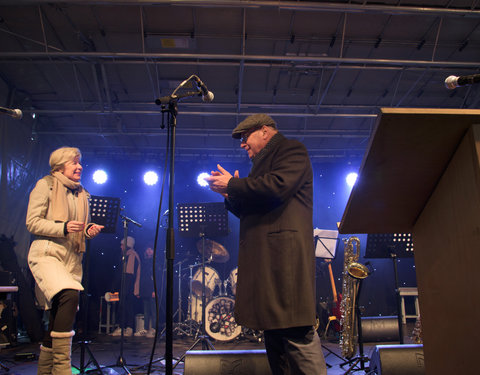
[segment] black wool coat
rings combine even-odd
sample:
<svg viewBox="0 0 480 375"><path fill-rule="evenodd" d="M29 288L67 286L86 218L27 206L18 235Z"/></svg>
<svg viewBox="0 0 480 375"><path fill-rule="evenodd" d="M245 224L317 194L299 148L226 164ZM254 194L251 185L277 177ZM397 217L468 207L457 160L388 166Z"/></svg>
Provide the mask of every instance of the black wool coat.
<svg viewBox="0 0 480 375"><path fill-rule="evenodd" d="M266 330L315 325L315 263L312 216L313 210L313 176L311 164L307 151L303 144L295 140L289 140L278 132L254 158L251 170L247 178L231 178L227 189L228 197L225 201L227 209L240 218L240 233L237 288L235 306L235 318L237 323L253 329Z"/></svg>

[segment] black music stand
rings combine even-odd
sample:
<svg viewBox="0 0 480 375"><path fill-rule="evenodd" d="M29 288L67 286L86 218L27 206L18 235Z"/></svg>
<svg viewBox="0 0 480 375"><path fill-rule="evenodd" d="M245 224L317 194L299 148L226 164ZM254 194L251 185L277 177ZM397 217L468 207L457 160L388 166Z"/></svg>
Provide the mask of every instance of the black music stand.
<svg viewBox="0 0 480 375"><path fill-rule="evenodd" d="M98 371L101 375L103 373L98 363L88 345L91 341L87 340L88 320L89 274L90 248L90 240L87 240L87 244L84 261L84 289L82 305L83 305L83 327L82 338L78 343L80 347L80 364L78 368L74 366L79 370L79 374L85 374L94 371ZM120 199L118 198L95 196L91 196L90 201L90 210L91 222L105 226L100 233L115 233L118 215L120 207ZM88 352L90 360L85 365L85 352ZM87 369L90 363L94 363L95 369Z"/></svg>
<svg viewBox="0 0 480 375"><path fill-rule="evenodd" d="M202 241L202 315L201 334L187 351L192 350L198 343L202 343L202 350L213 350L215 349L207 337L205 327L206 320L205 307L206 302L205 297L205 237L215 237L228 235L228 213L225 207L224 203L192 203L188 204L177 204L178 218L178 226L180 235L187 237L199 237ZM175 364L174 368L186 357L186 352Z"/></svg>
<svg viewBox="0 0 480 375"><path fill-rule="evenodd" d="M124 215L119 215L122 219L123 225L123 237L122 260L122 269L120 291L120 299L119 303L120 311L120 326L121 330L120 343L120 353L115 366L107 366L110 367L121 367L127 374L131 374L128 368L124 357L123 356L124 339L125 311L125 291L126 257L127 247L128 227L128 223L132 223L140 228L142 225L130 218Z"/></svg>
<svg viewBox="0 0 480 375"><path fill-rule="evenodd" d="M336 254L336 250L338 242L338 230L327 230L315 228L313 234L314 234L314 238L315 256L318 258L329 260L329 261L335 258ZM346 359L334 352L327 347L321 343L322 348L329 352L325 357L332 354L343 361ZM329 315L329 320L326 325L325 330L324 336L325 338L329 327L332 320L336 320L336 318L331 320ZM327 367L332 367L332 365L326 363Z"/></svg>
<svg viewBox="0 0 480 375"><path fill-rule="evenodd" d="M395 288L397 307L397 312L399 335L400 344L404 344L401 305L401 298L399 289L398 272L397 263L399 258L409 258L414 257L412 237L411 233L391 233L387 234L369 234L367 238L367 245L366 247L365 258L391 258L393 263Z"/></svg>

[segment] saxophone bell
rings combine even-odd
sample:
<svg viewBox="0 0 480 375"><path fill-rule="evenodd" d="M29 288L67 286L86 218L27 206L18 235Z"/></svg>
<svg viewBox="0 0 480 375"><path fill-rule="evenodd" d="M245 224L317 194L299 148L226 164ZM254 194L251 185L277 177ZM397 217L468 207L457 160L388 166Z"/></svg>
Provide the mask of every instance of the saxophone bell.
<svg viewBox="0 0 480 375"><path fill-rule="evenodd" d="M360 263L356 262L351 262L347 267L347 271L350 276L354 278L359 280L364 279L370 274L369 269L364 265Z"/></svg>

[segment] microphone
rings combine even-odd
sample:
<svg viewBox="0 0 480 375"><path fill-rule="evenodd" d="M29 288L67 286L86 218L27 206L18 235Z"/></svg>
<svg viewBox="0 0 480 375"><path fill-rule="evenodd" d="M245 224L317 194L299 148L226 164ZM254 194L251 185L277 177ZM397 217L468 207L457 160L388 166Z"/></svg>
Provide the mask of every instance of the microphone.
<svg viewBox="0 0 480 375"><path fill-rule="evenodd" d="M8 115L15 119L21 119L23 115L21 110L19 109L12 109L1 107L0 108L0 113L3 113Z"/></svg>
<svg viewBox="0 0 480 375"><path fill-rule="evenodd" d="M475 75L461 76L456 76L452 75L446 78L445 81L445 87L448 89L455 89L455 88L476 83L480 83L480 74L473 74Z"/></svg>
<svg viewBox="0 0 480 375"><path fill-rule="evenodd" d="M213 92L209 91L206 85L202 82L200 78L194 75L193 78L195 80L197 88L202 92L202 100L205 102L212 102L214 98L214 96Z"/></svg>

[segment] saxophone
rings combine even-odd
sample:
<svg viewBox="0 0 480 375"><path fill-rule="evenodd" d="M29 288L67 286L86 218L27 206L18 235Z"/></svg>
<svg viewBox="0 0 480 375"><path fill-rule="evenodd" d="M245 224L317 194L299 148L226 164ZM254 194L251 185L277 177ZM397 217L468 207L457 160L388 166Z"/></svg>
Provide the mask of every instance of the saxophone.
<svg viewBox="0 0 480 375"><path fill-rule="evenodd" d="M356 351L357 338L356 337L356 326L355 307L359 284L360 281L368 276L369 272L366 266L357 262L360 254L360 240L356 237L351 237L347 240L344 240L345 245L344 250L344 263L342 289L342 299L340 304L341 316L341 320L340 345L343 357L349 359L353 357Z"/></svg>

